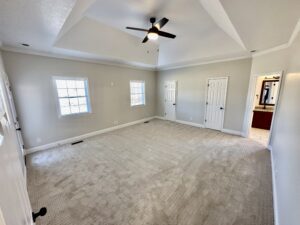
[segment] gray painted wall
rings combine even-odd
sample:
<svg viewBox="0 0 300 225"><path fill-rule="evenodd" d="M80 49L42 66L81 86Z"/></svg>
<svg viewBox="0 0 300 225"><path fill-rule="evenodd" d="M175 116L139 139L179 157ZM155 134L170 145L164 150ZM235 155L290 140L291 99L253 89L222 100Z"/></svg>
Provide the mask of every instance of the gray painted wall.
<svg viewBox="0 0 300 225"><path fill-rule="evenodd" d="M207 80L210 77L220 77L229 76L224 126L224 129L228 129L238 131L242 131L247 95L251 66L251 59L244 59L240 60L212 64L164 71L158 72L157 86L158 96L157 114L160 116L164 116L164 81L169 80L178 80L178 88L177 107L176 112L177 116L177 120L181 120L200 124L204 124L205 108L205 100Z"/></svg>
<svg viewBox="0 0 300 225"><path fill-rule="evenodd" d="M277 217L277 225L298 225L300 220L300 191L300 138L300 108L299 104L300 88L300 37L298 37L295 42L290 48L253 58L252 75L268 72L283 70L284 72L284 78L274 123L273 128L273 133L271 142L276 191L274 194L276 201L277 209L276 213Z"/></svg>
<svg viewBox="0 0 300 225"><path fill-rule="evenodd" d="M4 51L3 56L4 64L12 85L17 110L23 132L25 147L29 148L84 134L113 126L115 121L121 124L149 117L154 116L156 111L156 73L152 71L147 71L122 67L104 65L82 62L38 56L8 52ZM89 85L92 113L88 114L66 116L58 118L55 90L52 81L52 76L88 77L89 81ZM146 106L142 107L131 107L129 85L130 80L145 80L146 84Z"/></svg>

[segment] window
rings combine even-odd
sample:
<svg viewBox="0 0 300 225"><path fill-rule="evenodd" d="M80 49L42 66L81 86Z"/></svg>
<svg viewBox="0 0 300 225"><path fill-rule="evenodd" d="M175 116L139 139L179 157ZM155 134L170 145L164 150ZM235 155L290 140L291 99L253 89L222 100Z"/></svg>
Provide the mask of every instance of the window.
<svg viewBox="0 0 300 225"><path fill-rule="evenodd" d="M74 79L60 78L54 78L57 91L58 100L60 111L60 115L64 116L65 115L84 113L90 112L90 108L88 92L88 80L83 78Z"/></svg>
<svg viewBox="0 0 300 225"><path fill-rule="evenodd" d="M143 81L130 81L130 86L131 102L131 106L145 105L145 82Z"/></svg>

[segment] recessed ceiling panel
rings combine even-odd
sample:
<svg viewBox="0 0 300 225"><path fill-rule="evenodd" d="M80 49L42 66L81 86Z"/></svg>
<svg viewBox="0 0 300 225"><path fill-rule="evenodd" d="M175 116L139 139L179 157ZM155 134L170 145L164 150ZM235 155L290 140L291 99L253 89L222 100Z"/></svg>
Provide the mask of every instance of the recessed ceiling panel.
<svg viewBox="0 0 300 225"><path fill-rule="evenodd" d="M199 0L146 0L142 1L138 0L109 0L111 1L98 0L92 5L86 13L86 15L115 28L139 37L141 42L146 33L124 29L127 26L131 26L143 28L150 28L149 18L153 16L158 19L166 17L171 21L161 30L176 34L176 39L169 39L161 37L155 42L159 45L159 66L203 58L204 57L211 57L215 55L225 55L244 51L241 46L230 37L218 26L215 23L202 6Z"/></svg>
<svg viewBox="0 0 300 225"><path fill-rule="evenodd" d="M300 0L220 0L223 6L236 29L248 50L263 50L287 43L289 40L300 17Z"/></svg>
<svg viewBox="0 0 300 225"><path fill-rule="evenodd" d="M60 39L55 45L55 47L72 50L76 50L82 52L94 54L111 59L115 59L119 61L137 62L153 66L156 66L158 55L158 46L155 44L150 42L145 44L141 43L140 38L136 37L112 27L90 18L84 17L81 21L74 26L64 35Z"/></svg>

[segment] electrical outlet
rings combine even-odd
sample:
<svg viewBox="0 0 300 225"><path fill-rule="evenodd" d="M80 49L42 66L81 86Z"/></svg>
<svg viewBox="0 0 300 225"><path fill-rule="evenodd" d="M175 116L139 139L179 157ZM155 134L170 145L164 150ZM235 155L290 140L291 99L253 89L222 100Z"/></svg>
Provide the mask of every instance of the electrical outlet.
<svg viewBox="0 0 300 225"><path fill-rule="evenodd" d="M37 143L41 143L42 139L39 137L37 137L36 140Z"/></svg>
<svg viewBox="0 0 300 225"><path fill-rule="evenodd" d="M193 117L190 117L190 121L194 120L193 119Z"/></svg>

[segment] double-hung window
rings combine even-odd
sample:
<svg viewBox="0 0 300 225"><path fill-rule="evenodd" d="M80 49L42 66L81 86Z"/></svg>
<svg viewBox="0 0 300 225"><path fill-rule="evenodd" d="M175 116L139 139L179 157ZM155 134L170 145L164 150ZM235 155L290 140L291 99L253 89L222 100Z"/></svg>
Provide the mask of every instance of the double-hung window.
<svg viewBox="0 0 300 225"><path fill-rule="evenodd" d="M130 90L131 102L131 106L145 105L145 81L130 81Z"/></svg>
<svg viewBox="0 0 300 225"><path fill-rule="evenodd" d="M72 114L87 113L91 111L90 106L90 102L88 92L89 94L88 87L88 80L85 78L67 78L55 77L54 80L56 87L57 95L58 99L59 111L60 115L63 116Z"/></svg>

